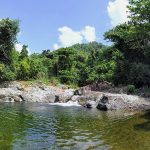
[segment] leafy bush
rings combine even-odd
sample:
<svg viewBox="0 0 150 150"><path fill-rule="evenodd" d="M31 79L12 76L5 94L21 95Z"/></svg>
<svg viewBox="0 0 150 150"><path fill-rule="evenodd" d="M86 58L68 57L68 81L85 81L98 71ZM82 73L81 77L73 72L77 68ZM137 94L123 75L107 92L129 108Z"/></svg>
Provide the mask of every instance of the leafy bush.
<svg viewBox="0 0 150 150"><path fill-rule="evenodd" d="M5 67L6 66L2 63L0 63L0 73L2 73Z"/></svg>
<svg viewBox="0 0 150 150"><path fill-rule="evenodd" d="M150 66L142 63L132 63L130 66L130 72L128 77L129 79L128 78L129 83L136 85L138 88L146 85L150 86Z"/></svg>
<svg viewBox="0 0 150 150"><path fill-rule="evenodd" d="M42 60L40 58L38 59L32 58L30 61L30 78L37 79L47 78L48 77L48 73L47 70L48 70L43 64Z"/></svg>
<svg viewBox="0 0 150 150"><path fill-rule="evenodd" d="M3 70L0 71L0 76L1 74L0 80L3 81L11 81L16 79L16 74L7 66L6 65L3 69Z"/></svg>
<svg viewBox="0 0 150 150"><path fill-rule="evenodd" d="M79 78L75 71L72 71L64 70L60 72L59 78L61 82L61 83L70 84L77 84L78 82L78 78Z"/></svg>
<svg viewBox="0 0 150 150"><path fill-rule="evenodd" d="M27 59L25 59L21 61L19 65L18 72L18 79L24 80L28 80L29 78L30 73L30 69L29 60Z"/></svg>
<svg viewBox="0 0 150 150"><path fill-rule="evenodd" d="M136 88L135 87L134 85L128 85L127 88L127 93L134 93Z"/></svg>

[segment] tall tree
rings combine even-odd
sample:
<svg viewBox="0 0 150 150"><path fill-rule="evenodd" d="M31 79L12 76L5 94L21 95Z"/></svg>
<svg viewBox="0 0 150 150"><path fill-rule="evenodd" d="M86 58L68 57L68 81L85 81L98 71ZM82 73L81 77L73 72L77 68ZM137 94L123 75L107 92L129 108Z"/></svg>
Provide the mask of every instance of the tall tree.
<svg viewBox="0 0 150 150"><path fill-rule="evenodd" d="M10 64L12 60L11 56L12 50L17 39L16 38L17 34L19 31L19 21L17 20L12 20L8 18L6 19L4 19L0 20L0 61L6 64Z"/></svg>
<svg viewBox="0 0 150 150"><path fill-rule="evenodd" d="M116 81L118 82L134 84L138 86L139 87L145 85L150 85L150 80L147 80L148 78L150 79L150 67L149 69L150 62L150 58L149 60L150 54L150 1L146 0L129 0L129 6L128 6L130 14L128 17L129 17L129 22L116 26L115 28L105 33L105 38L110 40L110 41L114 42L114 46L122 52L124 57L124 61L122 58L118 63L118 65L116 75ZM140 75L136 76L135 72L139 72ZM140 69L143 68L145 69ZM147 71L144 70L146 69ZM137 71L132 71L135 70Z"/></svg>
<svg viewBox="0 0 150 150"><path fill-rule="evenodd" d="M129 19L130 18L129 24L130 24L135 27L134 28L136 43L137 41L136 47L142 51L143 51L144 55L145 56L147 61L148 62L145 62L150 64L149 56L150 58L150 1L148 0L129 0L130 5L128 6L130 13Z"/></svg>
<svg viewBox="0 0 150 150"><path fill-rule="evenodd" d="M22 50L21 50L19 59L22 60L23 60L23 59L28 57L28 48L27 50L28 46L27 45L23 45Z"/></svg>

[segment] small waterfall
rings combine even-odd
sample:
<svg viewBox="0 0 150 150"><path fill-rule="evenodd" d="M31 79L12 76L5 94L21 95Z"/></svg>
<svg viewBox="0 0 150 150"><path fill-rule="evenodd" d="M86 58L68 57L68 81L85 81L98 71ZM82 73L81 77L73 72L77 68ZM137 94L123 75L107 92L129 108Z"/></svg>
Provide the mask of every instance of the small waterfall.
<svg viewBox="0 0 150 150"><path fill-rule="evenodd" d="M50 103L50 105L55 105L67 107L74 106L82 106L77 103L79 102L75 102L69 101L66 103Z"/></svg>

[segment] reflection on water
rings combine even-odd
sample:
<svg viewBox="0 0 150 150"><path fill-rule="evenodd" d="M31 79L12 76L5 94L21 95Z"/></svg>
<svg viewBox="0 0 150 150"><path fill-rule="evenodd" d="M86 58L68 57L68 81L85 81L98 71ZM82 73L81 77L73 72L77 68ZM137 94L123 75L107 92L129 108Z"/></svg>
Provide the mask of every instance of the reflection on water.
<svg viewBox="0 0 150 150"><path fill-rule="evenodd" d="M144 150L150 149L150 112L140 113L136 114L132 113L118 111L102 112L95 110L90 110L80 107L71 107L51 106L47 104L23 104L0 104L0 150L3 149L9 150L13 149L18 150L35 150L48 149L52 150L63 149L84 150L88 149L89 150L93 149L104 150L110 149L115 150Z"/></svg>

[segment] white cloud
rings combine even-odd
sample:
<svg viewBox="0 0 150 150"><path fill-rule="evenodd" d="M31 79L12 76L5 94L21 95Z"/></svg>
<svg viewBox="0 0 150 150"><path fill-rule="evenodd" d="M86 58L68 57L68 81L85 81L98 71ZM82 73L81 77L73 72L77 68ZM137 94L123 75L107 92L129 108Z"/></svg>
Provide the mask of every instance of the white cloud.
<svg viewBox="0 0 150 150"><path fill-rule="evenodd" d="M95 28L90 26L85 26L83 30L79 31L75 31L72 29L66 26L62 27L57 30L60 32L59 37L59 42L54 44L53 46L54 50L55 50L61 47L68 47L78 43L82 43L84 40L88 42L91 42L96 41L96 37Z"/></svg>
<svg viewBox="0 0 150 150"><path fill-rule="evenodd" d="M21 52L22 48L23 45L19 43L15 44L15 49L19 52Z"/></svg>
<svg viewBox="0 0 150 150"><path fill-rule="evenodd" d="M96 41L96 35L95 28L90 26L86 26L84 30L83 29L82 34L87 42L91 42Z"/></svg>
<svg viewBox="0 0 150 150"><path fill-rule="evenodd" d="M54 50L56 50L60 48L60 47L56 42L53 46Z"/></svg>
<svg viewBox="0 0 150 150"><path fill-rule="evenodd" d="M67 47L77 43L82 43L83 38L80 32L74 31L70 28L65 26L63 27L58 29L59 32L61 33L59 37L60 43L61 43L63 47Z"/></svg>
<svg viewBox="0 0 150 150"><path fill-rule="evenodd" d="M23 45L24 44L18 43L15 44L15 49L19 52L21 52ZM27 49L30 54L30 51L28 47Z"/></svg>
<svg viewBox="0 0 150 150"><path fill-rule="evenodd" d="M126 11L128 11L127 6L129 4L128 0L113 0L115 1L110 0L110 2L108 4L107 8L108 14L111 20L111 24L112 26L116 26L117 25L128 21L128 18L127 17L129 13Z"/></svg>

